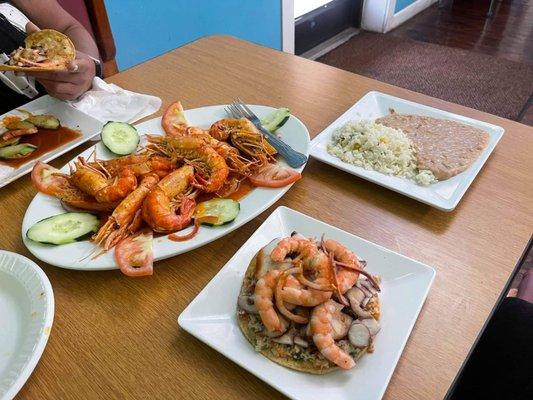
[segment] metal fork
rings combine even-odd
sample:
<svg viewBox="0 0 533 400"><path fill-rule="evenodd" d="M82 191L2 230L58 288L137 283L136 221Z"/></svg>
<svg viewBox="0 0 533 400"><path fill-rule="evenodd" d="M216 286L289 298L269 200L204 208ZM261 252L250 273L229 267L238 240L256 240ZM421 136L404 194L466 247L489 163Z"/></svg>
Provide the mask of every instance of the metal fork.
<svg viewBox="0 0 533 400"><path fill-rule="evenodd" d="M252 122L260 131L265 136L268 141L286 161L288 165L294 168L298 168L307 162L307 156L293 149L287 144L280 139L265 128L262 125L259 118L243 103L239 100L235 101L226 108L226 111L235 118L246 118Z"/></svg>

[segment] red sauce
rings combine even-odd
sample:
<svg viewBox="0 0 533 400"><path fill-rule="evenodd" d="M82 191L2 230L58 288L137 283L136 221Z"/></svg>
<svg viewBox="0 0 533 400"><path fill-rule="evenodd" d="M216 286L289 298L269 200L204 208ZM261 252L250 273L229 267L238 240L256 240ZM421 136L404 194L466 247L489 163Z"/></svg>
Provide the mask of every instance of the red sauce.
<svg viewBox="0 0 533 400"><path fill-rule="evenodd" d="M20 143L27 143L35 145L38 147L35 151L26 157L18 159L8 160L0 160L1 164L16 168L32 160L38 159L43 155L62 146L63 145L76 139L82 136L82 132L65 127L60 127L55 130L43 129L39 129L36 134L21 137Z"/></svg>
<svg viewBox="0 0 533 400"><path fill-rule="evenodd" d="M246 179L241 182L237 191L225 197L233 200L238 201L245 197L247 194L255 188L249 181L250 180ZM203 192L196 198L196 202L199 203L213 199L219 197L214 193L207 193Z"/></svg>
<svg viewBox="0 0 533 400"><path fill-rule="evenodd" d="M228 198L232 199L236 201L237 201L243 198L251 191L255 188L250 182L247 178L241 182L239 187L237 191L228 196Z"/></svg>

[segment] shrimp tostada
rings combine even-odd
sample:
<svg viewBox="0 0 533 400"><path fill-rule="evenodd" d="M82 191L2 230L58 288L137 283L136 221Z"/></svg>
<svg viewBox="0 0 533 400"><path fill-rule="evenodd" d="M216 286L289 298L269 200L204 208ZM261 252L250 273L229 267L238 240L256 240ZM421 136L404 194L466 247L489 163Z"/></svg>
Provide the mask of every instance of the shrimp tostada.
<svg viewBox="0 0 533 400"><path fill-rule="evenodd" d="M380 305L378 296L380 278L365 271L366 262L361 260L350 250L337 241L323 238L319 242L295 233L290 237L274 240L258 252L251 261L245 275L238 299L237 312L240 329L257 351L276 363L299 371L316 374L325 374L338 368L351 369L357 360L366 353L373 351L373 340L379 331Z"/></svg>
<svg viewBox="0 0 533 400"><path fill-rule="evenodd" d="M75 59L76 53L75 47L69 37L57 31L50 29L45 29L29 34L24 41L24 47L20 47L16 49L10 54L10 58L6 64L0 64L0 71L46 71L65 70L68 64Z"/></svg>

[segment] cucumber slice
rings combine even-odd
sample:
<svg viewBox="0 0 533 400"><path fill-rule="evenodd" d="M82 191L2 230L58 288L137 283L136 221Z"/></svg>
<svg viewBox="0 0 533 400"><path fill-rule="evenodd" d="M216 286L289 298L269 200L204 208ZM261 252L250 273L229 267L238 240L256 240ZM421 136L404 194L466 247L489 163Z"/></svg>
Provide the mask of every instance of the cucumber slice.
<svg viewBox="0 0 533 400"><path fill-rule="evenodd" d="M103 143L110 151L118 155L127 155L133 153L136 149L139 143L140 139L139 135L135 127L127 123L110 121L105 124L101 133Z"/></svg>
<svg viewBox="0 0 533 400"><path fill-rule="evenodd" d="M38 222L28 229L26 236L33 241L48 244L58 245L71 243L77 241L83 240L89 237L98 230L99 224L98 218L94 215L87 213L70 212L53 216L42 220Z"/></svg>
<svg viewBox="0 0 533 400"><path fill-rule="evenodd" d="M26 130L36 128L36 126L32 123L26 120L15 120L4 125L9 130Z"/></svg>
<svg viewBox="0 0 533 400"><path fill-rule="evenodd" d="M214 226L219 226L233 221L238 215L240 210L240 206L239 202L229 199L218 198L199 203L196 207L194 215L194 219L199 219L202 224Z"/></svg>
<svg viewBox="0 0 533 400"><path fill-rule="evenodd" d="M32 115L25 120L28 121L34 125L39 128L55 130L60 127L60 122L55 116L49 115Z"/></svg>
<svg viewBox="0 0 533 400"><path fill-rule="evenodd" d="M0 148L12 145L15 145L19 143L21 137L19 136L6 140L4 140L0 139Z"/></svg>
<svg viewBox="0 0 533 400"><path fill-rule="evenodd" d="M11 145L0 148L0 159L17 159L25 157L33 152L38 148L34 144L23 143L21 144Z"/></svg>
<svg viewBox="0 0 533 400"><path fill-rule="evenodd" d="M279 109L270 114L267 115L260 120L260 121L264 128L265 128L271 132L275 132L275 131L286 123L290 116L290 110L287 108L279 108Z"/></svg>

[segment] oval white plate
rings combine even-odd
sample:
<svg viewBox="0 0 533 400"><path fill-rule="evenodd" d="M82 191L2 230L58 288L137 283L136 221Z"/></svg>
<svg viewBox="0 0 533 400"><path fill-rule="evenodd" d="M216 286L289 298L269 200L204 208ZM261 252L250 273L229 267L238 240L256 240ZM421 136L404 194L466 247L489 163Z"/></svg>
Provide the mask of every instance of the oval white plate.
<svg viewBox="0 0 533 400"><path fill-rule="evenodd" d="M44 245L32 241L26 238L26 232L35 223L45 218L65 212L58 200L52 197L39 193L34 198L28 208L24 217L22 228L23 241L31 253L41 260L55 266L71 269L86 270L105 270L117 268L111 251L95 259L87 256L93 252L95 247L93 243L86 241L59 246ZM199 233L194 239L183 242L175 242L170 240L165 236L159 237L154 240L154 256L156 261L174 256L198 248L231 232L254 218L273 204L289 190L290 186L277 189L257 188L252 191L240 201L241 209L238 216L234 222L220 227L212 227L202 226ZM308 155L310 140L308 130L300 120L291 115L290 119L278 131L282 140L298 151ZM227 117L224 109L225 105L215 105L185 111L190 125L208 128L214 121ZM156 118L140 124L136 126L140 134L164 134L160 124L161 118ZM95 148L99 158L112 158L111 154L105 149L101 142L79 155L89 157ZM266 106L250 105L251 108L260 118L276 109ZM61 170L68 172L68 165ZM181 233L189 233L189 228ZM302 171L304 166L297 170ZM280 163L285 164L281 158Z"/></svg>
<svg viewBox="0 0 533 400"><path fill-rule="evenodd" d="M48 279L42 270L32 261L23 256L0 249L0 399L6 400L14 397L24 384L32 372L41 356L47 342L52 325L54 313L54 300L52 288Z"/></svg>

